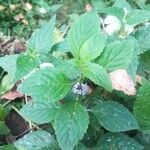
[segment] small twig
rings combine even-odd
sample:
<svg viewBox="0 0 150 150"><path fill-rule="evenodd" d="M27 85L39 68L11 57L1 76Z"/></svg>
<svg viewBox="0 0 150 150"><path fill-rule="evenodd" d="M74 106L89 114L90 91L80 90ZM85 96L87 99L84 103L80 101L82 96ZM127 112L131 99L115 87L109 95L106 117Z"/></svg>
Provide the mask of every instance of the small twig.
<svg viewBox="0 0 150 150"><path fill-rule="evenodd" d="M26 122L31 122L31 129L30 127L31 131L33 129L32 126L37 129L40 130L42 130L39 126L30 121L26 119L28 121ZM12 106L12 109L16 111L20 116L22 116L19 111L15 106Z"/></svg>
<svg viewBox="0 0 150 150"><path fill-rule="evenodd" d="M32 122L30 121L28 121L29 125L29 128L32 129ZM25 101L26 105L28 103L28 99L26 94L25 96Z"/></svg>
<svg viewBox="0 0 150 150"><path fill-rule="evenodd" d="M5 107L10 103L11 103L12 100L11 100L7 101L7 102L3 104L3 107Z"/></svg>

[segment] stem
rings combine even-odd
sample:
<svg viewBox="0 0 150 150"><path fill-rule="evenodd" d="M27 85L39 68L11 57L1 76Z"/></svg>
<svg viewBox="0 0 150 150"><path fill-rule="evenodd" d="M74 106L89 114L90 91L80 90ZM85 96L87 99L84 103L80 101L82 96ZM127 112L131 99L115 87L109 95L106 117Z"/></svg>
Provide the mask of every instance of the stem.
<svg viewBox="0 0 150 150"><path fill-rule="evenodd" d="M31 121L27 121L29 122L29 129L32 129L32 122ZM28 101L27 96L25 94L25 102L27 105Z"/></svg>
<svg viewBox="0 0 150 150"><path fill-rule="evenodd" d="M12 101L11 100L7 101L7 102L3 104L3 107L5 107Z"/></svg>

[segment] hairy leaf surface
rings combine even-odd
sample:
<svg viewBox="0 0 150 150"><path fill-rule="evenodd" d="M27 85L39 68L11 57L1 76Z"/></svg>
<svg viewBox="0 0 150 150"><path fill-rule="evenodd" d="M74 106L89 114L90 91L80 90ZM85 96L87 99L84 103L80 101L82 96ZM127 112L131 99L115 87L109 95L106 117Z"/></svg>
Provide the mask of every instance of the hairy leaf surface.
<svg viewBox="0 0 150 150"><path fill-rule="evenodd" d="M57 114L54 120L54 127L56 134L58 142L62 150L72 150L77 143L81 140L88 127L89 122L89 118L88 114L85 109L81 104L77 103L76 104L72 103L68 103L63 106L60 109Z"/></svg>
<svg viewBox="0 0 150 150"><path fill-rule="evenodd" d="M139 127L137 122L134 116L122 105L116 102L111 101L109 102L103 102L99 103L93 108L92 109L93 112L100 124L102 126L106 129L112 132L128 131L131 130L138 129Z"/></svg>
<svg viewBox="0 0 150 150"><path fill-rule="evenodd" d="M66 95L69 91L71 87L71 81L67 78L65 74L64 74L56 68L50 67L46 67L48 68L41 69L36 71L29 76L18 88L19 91L25 94L30 96L34 99L41 101L50 101L52 102L60 100L66 96Z"/></svg>

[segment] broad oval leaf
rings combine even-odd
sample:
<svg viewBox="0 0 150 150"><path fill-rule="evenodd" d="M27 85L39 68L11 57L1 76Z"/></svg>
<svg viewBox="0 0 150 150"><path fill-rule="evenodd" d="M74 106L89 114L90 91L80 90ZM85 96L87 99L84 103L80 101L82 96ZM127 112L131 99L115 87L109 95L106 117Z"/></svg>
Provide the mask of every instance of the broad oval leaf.
<svg viewBox="0 0 150 150"><path fill-rule="evenodd" d="M92 111L96 117L100 124L102 126L106 129L112 132L128 131L131 130L138 129L139 127L137 122L134 116L122 105L116 102L110 101L108 102L104 102L98 103L94 108L93 106Z"/></svg>
<svg viewBox="0 0 150 150"><path fill-rule="evenodd" d="M14 143L17 148L17 149L22 150L42 150L57 149L58 147L58 146L55 140L54 139L48 132L44 131L33 131L35 132L31 132L26 135L25 136Z"/></svg>
<svg viewBox="0 0 150 150"><path fill-rule="evenodd" d="M100 10L98 11L101 13L107 14L110 15L116 16L120 19L122 19L124 17L125 13L123 9L119 7L113 6L111 7L107 7Z"/></svg>
<svg viewBox="0 0 150 150"><path fill-rule="evenodd" d="M130 6L130 2L129 4L126 0L115 0L114 4L112 5L118 8L122 8L122 10L127 9L129 11L133 10L132 9L131 4ZM122 18L123 18L123 17L122 16Z"/></svg>
<svg viewBox="0 0 150 150"><path fill-rule="evenodd" d="M142 53L150 49L150 25L145 25L147 26L144 26L140 28L137 30L136 31L134 35L138 42L139 42L140 52L141 53Z"/></svg>
<svg viewBox="0 0 150 150"><path fill-rule="evenodd" d="M134 108L134 113L139 123L140 129L144 131L146 131L150 130L150 81L145 80L143 84L140 88L138 92L137 99L133 108Z"/></svg>
<svg viewBox="0 0 150 150"><path fill-rule="evenodd" d="M42 101L44 102L39 102L32 100L34 101L31 101L22 107L20 111L21 116L26 119L34 122L40 124L42 124L50 122L53 120L56 112L57 106L54 104L46 102Z"/></svg>
<svg viewBox="0 0 150 150"><path fill-rule="evenodd" d="M83 106L80 105L82 104L76 103L68 103L63 106L60 109L57 114L54 120L54 127L57 138L57 140L62 150L71 150L73 149L75 145L77 145L79 140L81 140L88 127L89 122L89 118L88 114Z"/></svg>
<svg viewBox="0 0 150 150"><path fill-rule="evenodd" d="M138 143L138 142L131 138L125 135L121 134L118 134L109 133L105 134L100 140L99 139L97 144L96 147L97 149L104 150L129 150L133 149L131 150L142 150L143 148L143 146Z"/></svg>
<svg viewBox="0 0 150 150"><path fill-rule="evenodd" d="M149 20L150 20L150 11L137 9L135 9L133 10L127 14L126 19L127 24L133 25L137 25L137 24L145 22Z"/></svg>
<svg viewBox="0 0 150 150"><path fill-rule="evenodd" d="M17 148L12 144L8 144L6 145L0 146L0 149L3 150L17 150Z"/></svg>
<svg viewBox="0 0 150 150"><path fill-rule="evenodd" d="M40 60L38 56L35 55L37 54L22 53L24 54L22 54L17 58L16 63L15 79L18 80L29 74L34 69L40 64Z"/></svg>
<svg viewBox="0 0 150 150"><path fill-rule="evenodd" d="M91 80L92 81L96 84L100 86L101 86L106 89L106 90L111 92L112 91L112 87L110 79L108 74L105 69L101 66L100 65L88 62L89 63L84 64L83 72L84 76Z"/></svg>
<svg viewBox="0 0 150 150"><path fill-rule="evenodd" d="M69 79L73 80L76 79L80 76L81 76L81 72L77 66L76 65L74 61L74 59L66 60L57 59L53 59L53 64L66 75Z"/></svg>
<svg viewBox="0 0 150 150"><path fill-rule="evenodd" d="M18 89L20 92L30 96L34 99L38 100L39 101L50 101L52 102L60 100L66 96L69 91L71 87L71 81L60 71L56 68L51 67L47 68L49 67L42 69L36 71L29 76L18 88Z"/></svg>
<svg viewBox="0 0 150 150"><path fill-rule="evenodd" d="M109 71L113 71L117 69L126 69L128 68L131 61L133 57L134 45L134 41L132 40L124 40L122 41L116 41L109 44L105 47L104 51L101 56L97 59L97 63L101 65Z"/></svg>
<svg viewBox="0 0 150 150"><path fill-rule="evenodd" d="M11 74L13 78L14 77L16 69L16 61L19 56L20 55L17 54L13 55L7 55L3 57L0 58L0 67L2 67L10 76Z"/></svg>
<svg viewBox="0 0 150 150"><path fill-rule="evenodd" d="M98 14L97 14L93 12L89 12L91 13L86 13L80 16L80 18L74 23L69 31L68 36L68 43L70 47L71 51L73 55L76 59L87 60L92 60L99 56L103 50L103 49L105 45L106 38L104 34L100 32L100 20Z"/></svg>
<svg viewBox="0 0 150 150"><path fill-rule="evenodd" d="M32 35L30 39L28 40L27 45L28 49L34 50L38 52L46 54L50 51L52 46L53 46L54 42L54 32L56 20L56 16L53 16L50 21L42 25L41 28L37 29Z"/></svg>

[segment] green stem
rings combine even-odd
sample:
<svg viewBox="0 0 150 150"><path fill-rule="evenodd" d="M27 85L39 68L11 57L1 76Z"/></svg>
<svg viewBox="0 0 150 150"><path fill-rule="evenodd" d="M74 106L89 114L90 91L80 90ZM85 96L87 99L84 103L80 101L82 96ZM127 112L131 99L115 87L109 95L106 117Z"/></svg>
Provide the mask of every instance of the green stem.
<svg viewBox="0 0 150 150"><path fill-rule="evenodd" d="M3 104L3 107L5 107L10 103L11 103L12 100L11 100L7 101L7 102Z"/></svg>

